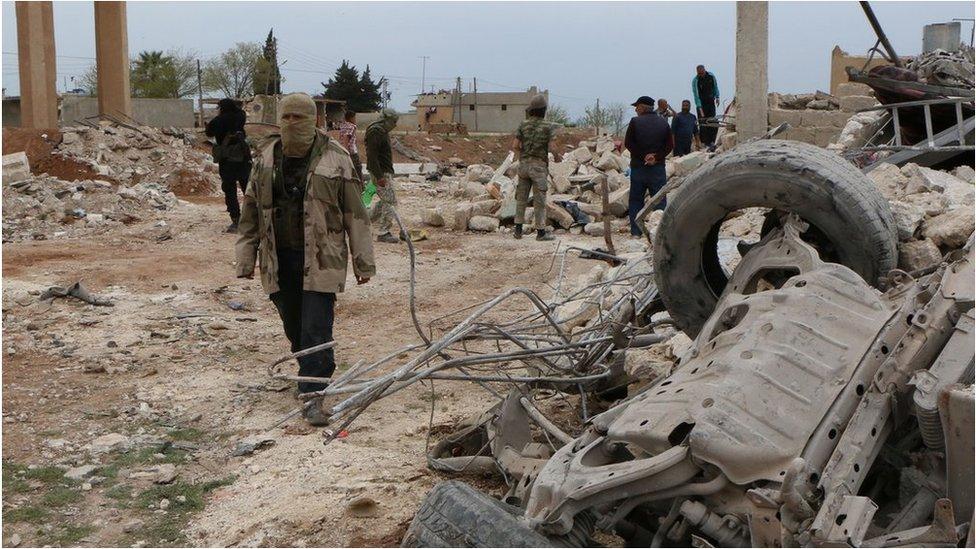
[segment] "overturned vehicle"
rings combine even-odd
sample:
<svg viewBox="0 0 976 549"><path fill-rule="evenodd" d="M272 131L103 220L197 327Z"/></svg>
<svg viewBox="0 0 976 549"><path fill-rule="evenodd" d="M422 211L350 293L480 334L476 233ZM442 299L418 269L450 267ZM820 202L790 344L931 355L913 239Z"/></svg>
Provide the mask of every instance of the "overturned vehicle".
<svg viewBox="0 0 976 549"><path fill-rule="evenodd" d="M974 484L974 256L972 235L964 247L946 254L940 266L911 274L892 268L895 240L888 206L864 174L825 151L778 140L743 145L699 168L672 196L655 239L655 277L665 303L680 327L696 339L672 370L590 419L580 435L572 438L541 416L517 390L473 427L442 441L431 460L434 467L456 460L480 460L503 471L511 489L501 502L455 479L437 485L421 505L403 541L404 546L593 546L620 537L627 546L772 547L823 546L973 546ZM742 246L743 256L731 276L716 260L716 227L728 212L745 207L770 207L761 241ZM641 317L635 314L627 333L638 334ZM540 428L545 445L529 426L531 418Z"/></svg>

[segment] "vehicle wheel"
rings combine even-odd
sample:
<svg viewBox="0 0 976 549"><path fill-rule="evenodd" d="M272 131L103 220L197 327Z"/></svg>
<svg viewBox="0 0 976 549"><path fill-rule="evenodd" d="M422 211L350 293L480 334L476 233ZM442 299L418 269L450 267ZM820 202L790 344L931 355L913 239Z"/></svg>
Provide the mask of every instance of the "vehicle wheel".
<svg viewBox="0 0 976 549"><path fill-rule="evenodd" d="M402 542L402 547L553 547L549 539L524 525L518 518L521 514L521 509L506 504L487 495L464 483L456 481L446 481L435 486L421 504Z"/></svg>
<svg viewBox="0 0 976 549"><path fill-rule="evenodd" d="M694 338L713 310L728 280L720 263L717 249L719 230L728 213L752 207L766 207L798 215L811 226L802 236L817 248L824 260L844 264L874 286L897 264L896 229L888 204L870 179L838 155L805 143L779 140L762 140L740 146L702 165L670 196L654 241L655 276L661 296L677 326Z"/></svg>

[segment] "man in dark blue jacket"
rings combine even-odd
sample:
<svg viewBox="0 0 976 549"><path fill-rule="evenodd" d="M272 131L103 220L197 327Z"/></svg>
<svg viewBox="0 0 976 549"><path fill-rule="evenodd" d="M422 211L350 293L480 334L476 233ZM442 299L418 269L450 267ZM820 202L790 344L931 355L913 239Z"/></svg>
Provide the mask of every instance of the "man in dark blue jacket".
<svg viewBox="0 0 976 549"><path fill-rule="evenodd" d="M696 116L690 112L690 100L683 100L681 107L681 111L674 116L671 123L671 127L675 142L673 154L676 157L685 155L691 152L693 143L700 149L699 132Z"/></svg>
<svg viewBox="0 0 976 549"><path fill-rule="evenodd" d="M631 235L639 237L642 233L636 219L637 213L643 208L646 195L658 192L666 183L665 157L670 153L674 146L673 136L665 119L654 112L654 101L651 97L641 96L633 105L638 115L630 120L625 136L624 145L631 155L631 183L629 197L629 212ZM661 201L656 209L663 209L666 201Z"/></svg>

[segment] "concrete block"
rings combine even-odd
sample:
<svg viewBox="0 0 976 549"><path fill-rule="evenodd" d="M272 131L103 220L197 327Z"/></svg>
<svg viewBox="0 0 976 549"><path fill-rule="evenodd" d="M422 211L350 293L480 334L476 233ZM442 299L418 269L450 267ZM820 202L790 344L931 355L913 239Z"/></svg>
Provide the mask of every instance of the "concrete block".
<svg viewBox="0 0 976 549"><path fill-rule="evenodd" d="M835 96L839 97L850 96L873 96L873 90L865 84L856 82L845 82L838 85Z"/></svg>
<svg viewBox="0 0 976 549"><path fill-rule="evenodd" d="M584 233L590 236L604 236L604 222L592 222L584 226Z"/></svg>
<svg viewBox="0 0 976 549"><path fill-rule="evenodd" d="M875 97L869 96L861 96L856 95L852 96L840 97L840 102L841 110L847 112L851 113L861 109L871 107L879 104Z"/></svg>
<svg viewBox="0 0 976 549"><path fill-rule="evenodd" d="M783 139L798 141L813 144L815 141L815 133L814 128L796 127L785 132Z"/></svg>
<svg viewBox="0 0 976 549"><path fill-rule="evenodd" d="M22 151L2 156L2 184L9 184L27 179L31 176L29 162L25 152Z"/></svg>

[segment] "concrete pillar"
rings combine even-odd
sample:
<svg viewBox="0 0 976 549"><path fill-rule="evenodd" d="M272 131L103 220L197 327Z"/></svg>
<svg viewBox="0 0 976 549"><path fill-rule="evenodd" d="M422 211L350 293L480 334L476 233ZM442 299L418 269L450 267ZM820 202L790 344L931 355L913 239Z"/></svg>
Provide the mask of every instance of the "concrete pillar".
<svg viewBox="0 0 976 549"><path fill-rule="evenodd" d="M127 38L126 3L119 1L95 1L94 8L98 86L97 93L100 114L132 116L129 70L129 59Z"/></svg>
<svg viewBox="0 0 976 549"><path fill-rule="evenodd" d="M735 117L738 142L764 134L768 128L768 6L767 2L739 1L736 5L737 25L736 42L735 90L736 110Z"/></svg>
<svg viewBox="0 0 976 549"><path fill-rule="evenodd" d="M56 80L56 58L52 2L17 1L15 7L17 30L19 71L21 106L21 126L27 128L54 128L58 127Z"/></svg>
<svg viewBox="0 0 976 549"><path fill-rule="evenodd" d="M959 51L961 44L961 22L943 23L931 24L923 26L923 53L928 53L938 49L942 49L950 52Z"/></svg>

